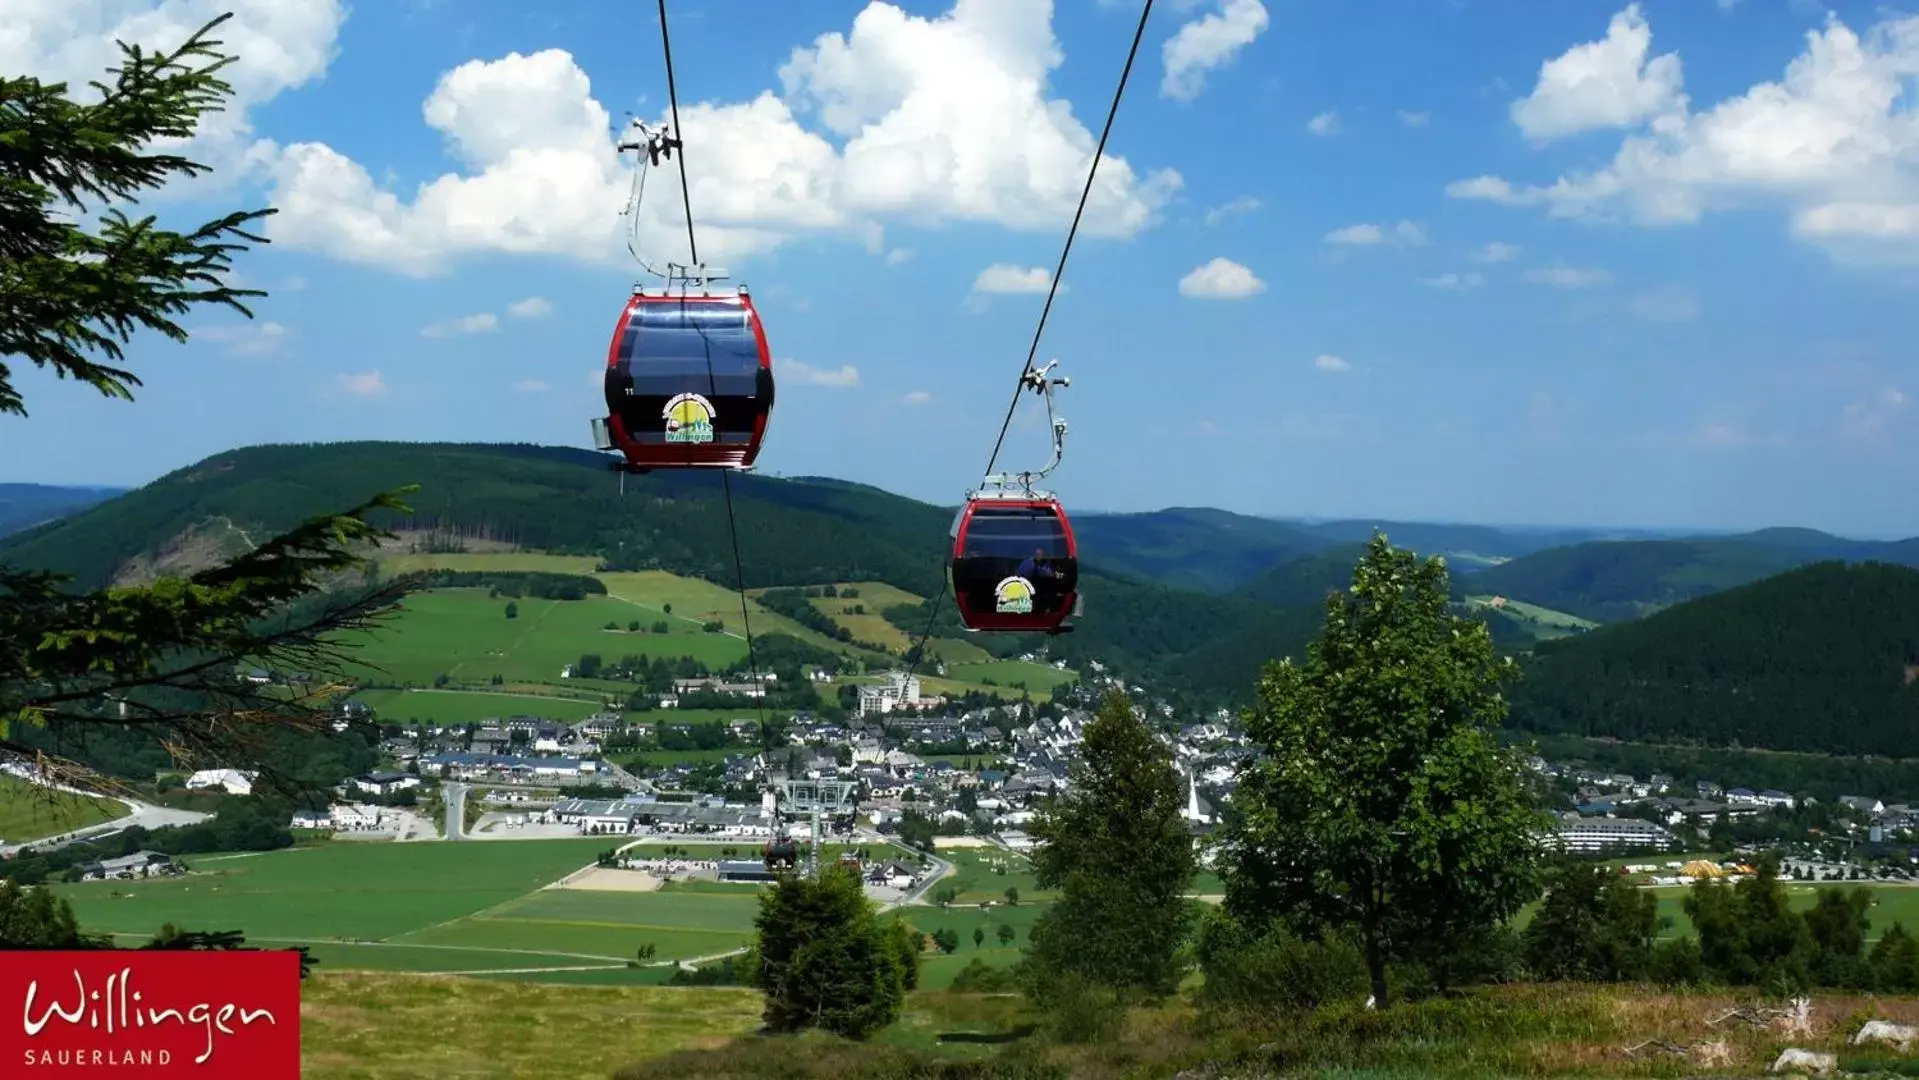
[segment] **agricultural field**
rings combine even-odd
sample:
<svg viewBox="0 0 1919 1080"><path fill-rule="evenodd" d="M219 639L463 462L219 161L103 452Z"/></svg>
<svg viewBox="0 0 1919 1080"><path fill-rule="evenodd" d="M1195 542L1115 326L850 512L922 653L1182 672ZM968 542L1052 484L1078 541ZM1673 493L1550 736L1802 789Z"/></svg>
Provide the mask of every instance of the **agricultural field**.
<svg viewBox="0 0 1919 1080"><path fill-rule="evenodd" d="M5 775L0 775L0 843L18 844L81 829L123 817L129 813L125 805L113 800L60 792Z"/></svg>
<svg viewBox="0 0 1919 1080"><path fill-rule="evenodd" d="M55 891L70 901L81 924L89 930L145 938L169 922L181 927L241 930L261 944L362 943L353 952L333 947L334 957L366 966L417 968L429 962L398 952L399 938L458 921L522 897L591 862L606 846L602 840L569 839L465 844L423 843L329 844L257 854L185 856L192 873L177 878L59 884ZM502 957L524 961L537 959L510 955L522 947L507 938L476 952L492 954L482 966L499 967ZM545 962L558 965L580 961L548 957Z"/></svg>
<svg viewBox="0 0 1919 1080"><path fill-rule="evenodd" d="M382 555L376 562L382 575L391 576L414 571L440 569L456 571L491 572L538 572L594 575L600 560L591 556L571 556L524 552L509 553L431 553Z"/></svg>
<svg viewBox="0 0 1919 1080"><path fill-rule="evenodd" d="M749 944L759 906L756 894L607 892L555 889L530 893L463 918L411 932L398 939L399 944L482 949L508 949L616 963L632 957L643 945L654 945L657 960L681 960L726 953Z"/></svg>
<svg viewBox="0 0 1919 1080"><path fill-rule="evenodd" d="M1022 905L1031 900L1048 900L1057 898L1057 892L1040 890L1033 876L1031 861L1027 856L995 847L940 849L938 857L953 864L954 872L936 885L933 892L950 885L958 890L957 904L975 904L986 901L1003 904L1005 890L1010 887L1017 889Z"/></svg>
<svg viewBox="0 0 1919 1080"><path fill-rule="evenodd" d="M1050 905L1022 903L1016 906L997 905L987 908L955 908L949 909L914 907L899 912L902 917L926 934L950 928L960 936L959 946L951 955L929 950L921 958L920 987L927 990L941 990L950 986L954 976L976 958L995 968L1009 967L1018 961L1035 922ZM1014 936L1006 945L999 941L997 931L1002 924L1013 928ZM976 946L972 936L977 928L985 933L984 941Z"/></svg>
<svg viewBox="0 0 1919 1080"><path fill-rule="evenodd" d="M517 619L503 617L508 598L492 598L482 589L434 590L407 598L400 614L386 627L365 638L364 658L388 679L426 687L441 673L469 685L499 675L508 683L619 695L631 690L627 684L597 680L560 680L560 669L589 652L610 660L626 655L692 655L715 669L728 666L746 655L738 593L711 582L660 571L595 573L596 558L535 553L409 554L383 557L379 565L387 574L426 569L577 573L596 577L608 587L608 595L574 602L516 598ZM926 648L949 666L948 678L922 678L929 692L951 694L981 691L1012 699L1027 691L1039 696L1077 676L1049 666L997 660L971 642L936 637ZM906 635L878 614L889 604L918 602L919 597L883 583L858 582L856 598L815 598L814 604L861 641L897 650L911 646ZM832 652L852 654L877 672L897 662L893 656L828 638L750 600L759 590L747 591L754 634L783 633ZM480 703L448 704L443 712L418 717L427 722L465 722ZM666 635L651 634L651 623L665 618L672 629ZM724 624L723 633L705 633L700 627L711 620ZM636 618L649 630L634 634L623 629ZM864 604L866 614L848 615L843 607ZM622 630L604 630L609 621Z"/></svg>
<svg viewBox="0 0 1919 1080"><path fill-rule="evenodd" d="M1028 690L1037 697L1051 692L1055 687L1077 681L1078 676L1074 671L1060 669L1050 665L1017 660L990 660L978 663L949 664L947 671L948 677L965 683Z"/></svg>
<svg viewBox="0 0 1919 1080"><path fill-rule="evenodd" d="M1532 632L1535 637L1545 639L1565 636L1577 632L1593 629L1598 623L1567 613L1511 599L1506 597L1497 609ZM1477 596L1467 598L1467 604L1476 609L1494 608L1492 596Z"/></svg>
<svg viewBox="0 0 1919 1080"><path fill-rule="evenodd" d="M611 660L627 655L668 656L690 655L713 667L726 667L746 655L744 641L724 635L702 632L695 624L679 621L667 635L623 630L638 615L633 605L614 598L597 596L577 601L493 598L483 589L432 590L405 598L400 612L385 626L361 636L357 659L379 672L379 678L429 686L440 673L461 680L482 681L497 675L511 681L558 682L563 668L591 652ZM507 604L515 605L516 618L506 618ZM609 622L623 629L606 631Z"/></svg>

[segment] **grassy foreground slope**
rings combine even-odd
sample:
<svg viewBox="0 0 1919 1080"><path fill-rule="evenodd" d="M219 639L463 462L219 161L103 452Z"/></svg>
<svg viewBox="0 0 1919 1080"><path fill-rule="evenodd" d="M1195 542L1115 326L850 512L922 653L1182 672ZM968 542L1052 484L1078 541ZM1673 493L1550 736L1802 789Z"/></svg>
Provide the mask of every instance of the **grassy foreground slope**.
<svg viewBox="0 0 1919 1080"><path fill-rule="evenodd" d="M678 1080L682 1078L817 1080L960 1076L970 1080L1265 1075L1372 1080L1760 1075L1788 1044L1838 1054L1841 1070L1911 1075L1912 1058L1848 1045L1847 1039L1868 1016L1909 1024L1919 1021L1919 1002L1911 998L1833 994L1814 998L1810 1036L1711 1021L1749 1000L1718 992L1676 992L1566 984L1475 988L1457 996L1368 1013L1355 1001L1299 1015L1244 1016L1212 1023L1184 999L1133 1012L1113 1036L1088 1045L1062 1045L1045 1039L1019 997L928 992L911 994L900 1019L865 1045L816 1034L773 1037L758 1035L761 998L751 990L538 985L458 978L321 972L302 989L303 1075L324 1080L397 1080L416 1077L613 1076L621 1080ZM1724 1043L1719 1064L1662 1053L1625 1054L1624 1049L1658 1043L1681 1046ZM965 1033L1000 1036L996 1043L941 1038Z"/></svg>

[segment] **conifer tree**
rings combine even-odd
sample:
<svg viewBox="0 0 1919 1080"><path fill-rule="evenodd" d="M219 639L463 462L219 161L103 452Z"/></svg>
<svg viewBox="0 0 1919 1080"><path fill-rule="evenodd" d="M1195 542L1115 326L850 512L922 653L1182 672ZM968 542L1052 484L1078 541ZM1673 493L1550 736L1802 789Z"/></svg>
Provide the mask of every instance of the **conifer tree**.
<svg viewBox="0 0 1919 1080"><path fill-rule="evenodd" d="M279 777L257 757L274 732L324 729L345 655L336 632L368 627L400 597L404 586L366 583L364 554L386 533L368 520L377 509L404 510L397 493L383 493L350 510L312 520L220 565L143 586L74 593L61 576L0 565L0 760L29 758L49 779L88 784L100 778L64 756L90 732L113 726L142 728L180 757L260 764L270 785ZM123 211L144 193L208 171L206 166L152 147L159 140L189 140L206 114L220 110L232 89L219 75L232 61L209 35L224 15L172 50L153 52L122 44L122 63L82 101L65 84L0 74L0 414L27 415L7 361L21 360L128 402L141 381L126 365L124 348L141 329L184 343L189 335L178 321L194 311L223 306L251 318L245 300L265 294L228 285L234 254L264 239L248 231L272 210L235 211L183 233L160 228L154 216L132 219ZM235 677L241 666L307 672L311 680L296 686L258 684Z"/></svg>
<svg viewBox="0 0 1919 1080"><path fill-rule="evenodd" d="M1062 894L1030 930L1024 965L1030 991L1044 1001L1055 981L1067 976L1125 997L1166 995L1176 989L1181 973L1178 955L1191 923L1192 909L1185 897L1196 868L1194 844L1183 814L1182 788L1169 750L1138 715L1125 694L1108 694L1086 731L1066 793L1045 803L1031 828L1038 845L1032 861L1040 888L1059 888Z"/></svg>

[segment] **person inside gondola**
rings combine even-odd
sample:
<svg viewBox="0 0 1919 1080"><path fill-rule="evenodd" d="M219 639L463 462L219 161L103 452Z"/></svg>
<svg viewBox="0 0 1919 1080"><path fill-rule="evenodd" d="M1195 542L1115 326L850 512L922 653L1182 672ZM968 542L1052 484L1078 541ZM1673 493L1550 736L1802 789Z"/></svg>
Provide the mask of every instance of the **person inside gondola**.
<svg viewBox="0 0 1919 1080"><path fill-rule="evenodd" d="M1034 585L1035 611L1050 611L1056 603L1055 586L1061 576L1059 571L1051 562L1042 548L1035 548L1032 555L1021 561L1015 571L1015 575L1024 578Z"/></svg>

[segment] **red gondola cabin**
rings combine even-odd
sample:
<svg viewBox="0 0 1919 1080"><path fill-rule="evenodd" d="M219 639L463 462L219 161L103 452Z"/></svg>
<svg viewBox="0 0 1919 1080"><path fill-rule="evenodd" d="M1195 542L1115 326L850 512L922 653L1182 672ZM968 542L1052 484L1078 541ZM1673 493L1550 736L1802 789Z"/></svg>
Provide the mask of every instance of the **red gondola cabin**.
<svg viewBox="0 0 1919 1080"><path fill-rule="evenodd" d="M957 610L968 630L1003 632L1064 632L1066 619L1078 613L1078 574L1076 544L1068 517L1059 503L1051 498L992 495L970 497L955 518L950 569Z"/></svg>
<svg viewBox="0 0 1919 1080"><path fill-rule="evenodd" d="M744 288L735 293L692 295L636 292L624 308L610 344L605 381L608 416L599 440L602 449L618 449L630 470L751 467L759 453L773 403L774 385L770 355L761 320Z"/></svg>

